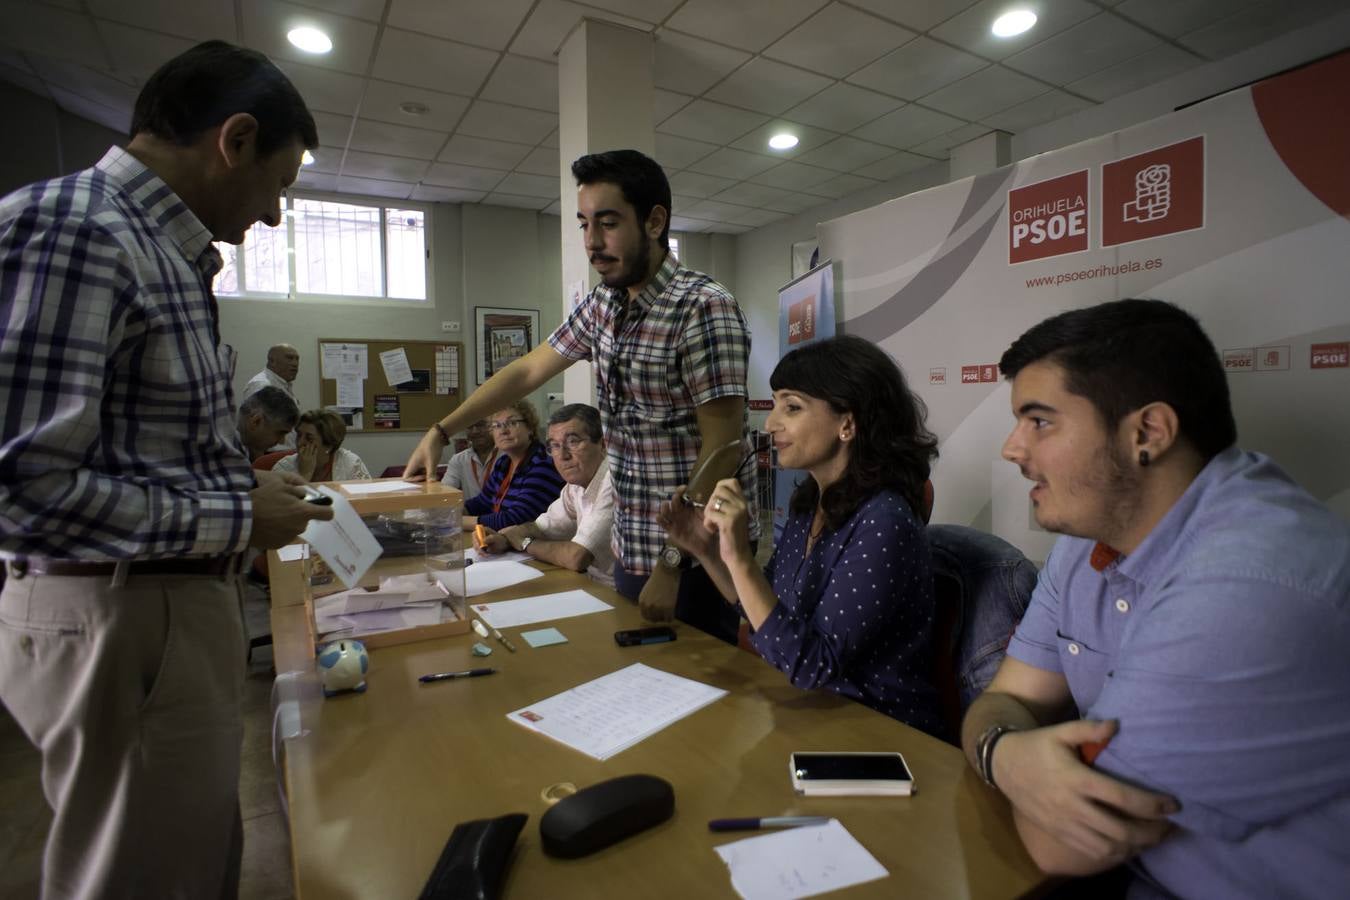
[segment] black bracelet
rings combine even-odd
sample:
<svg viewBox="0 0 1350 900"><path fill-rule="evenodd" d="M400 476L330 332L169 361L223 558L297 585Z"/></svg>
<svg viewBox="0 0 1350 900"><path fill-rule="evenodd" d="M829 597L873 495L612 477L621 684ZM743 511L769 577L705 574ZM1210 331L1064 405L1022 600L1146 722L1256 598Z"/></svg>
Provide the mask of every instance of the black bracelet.
<svg viewBox="0 0 1350 900"><path fill-rule="evenodd" d="M444 443L447 447L451 444L451 440L450 436L439 422L435 422L432 427L437 432Z"/></svg>

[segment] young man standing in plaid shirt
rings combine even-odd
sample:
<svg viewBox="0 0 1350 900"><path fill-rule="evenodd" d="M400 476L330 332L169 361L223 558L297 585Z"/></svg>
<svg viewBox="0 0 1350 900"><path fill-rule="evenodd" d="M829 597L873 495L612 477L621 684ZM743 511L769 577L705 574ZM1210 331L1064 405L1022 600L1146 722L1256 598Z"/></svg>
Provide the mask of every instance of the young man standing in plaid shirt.
<svg viewBox="0 0 1350 900"><path fill-rule="evenodd" d="M701 569L689 569L680 552L668 544L658 520L659 504L697 473L688 493L695 498L708 495L718 479L737 476L751 505L756 495L754 461L744 451L748 427L746 383L750 348L749 328L732 295L709 277L681 266L668 247L671 192L660 165L635 150L619 150L580 157L571 168L579 186L577 219L589 259L602 280L546 342L493 377L424 437L408 461L407 478L434 471L450 433L534 390L578 360L591 360L596 366L598 406L601 412L615 492L615 583L620 592L639 602L646 619L665 622L674 616L733 643L739 622L735 608L723 602ZM758 537L757 514L751 509L752 541Z"/></svg>

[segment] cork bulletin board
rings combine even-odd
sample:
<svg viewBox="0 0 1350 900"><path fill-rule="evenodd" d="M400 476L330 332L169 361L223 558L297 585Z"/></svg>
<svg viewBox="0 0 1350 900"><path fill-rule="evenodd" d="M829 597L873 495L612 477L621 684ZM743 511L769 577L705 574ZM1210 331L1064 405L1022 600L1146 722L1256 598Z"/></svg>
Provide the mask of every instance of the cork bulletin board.
<svg viewBox="0 0 1350 900"><path fill-rule="evenodd" d="M424 432L461 403L467 393L464 346L461 342L413 340L375 340L322 338L317 342L320 362L320 404L338 411L347 423L349 433ZM412 376L393 385L390 377Z"/></svg>

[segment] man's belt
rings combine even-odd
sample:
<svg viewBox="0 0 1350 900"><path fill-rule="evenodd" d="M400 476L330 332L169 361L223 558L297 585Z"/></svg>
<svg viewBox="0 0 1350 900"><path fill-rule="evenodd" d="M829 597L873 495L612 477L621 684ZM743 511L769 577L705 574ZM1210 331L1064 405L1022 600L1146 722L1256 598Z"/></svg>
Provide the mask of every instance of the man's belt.
<svg viewBox="0 0 1350 900"><path fill-rule="evenodd" d="M126 562L126 576L173 575L221 576L238 573L240 569L239 556L201 558L180 558L156 560L135 560ZM16 559L9 562L9 572L17 578L33 575L71 577L109 577L115 574L117 562L90 562L33 557Z"/></svg>

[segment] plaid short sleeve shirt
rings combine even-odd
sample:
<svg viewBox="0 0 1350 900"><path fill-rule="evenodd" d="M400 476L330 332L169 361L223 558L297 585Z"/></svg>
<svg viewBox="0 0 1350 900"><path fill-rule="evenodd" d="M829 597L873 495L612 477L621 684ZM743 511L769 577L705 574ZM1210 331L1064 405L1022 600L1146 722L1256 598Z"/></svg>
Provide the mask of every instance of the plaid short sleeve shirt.
<svg viewBox="0 0 1350 900"><path fill-rule="evenodd" d="M597 392L615 493L614 549L626 569L635 574L650 574L656 563L666 535L656 519L660 502L687 481L702 446L695 409L722 396L746 397L750 336L746 321L732 294L706 275L685 268L669 253L655 276L631 305L624 290L597 286L549 338L549 345L568 360L592 360L596 366ZM750 506L751 538L759 538L754 458L745 460L737 474ZM743 418L743 434L748 434L748 409Z"/></svg>
<svg viewBox="0 0 1350 900"><path fill-rule="evenodd" d="M21 189L0 201L0 557L35 556L93 560L227 555L243 550L250 535L253 476L238 436L232 398L233 350L220 342L211 280L222 264L208 230L163 180L127 152L113 147L93 168Z"/></svg>

